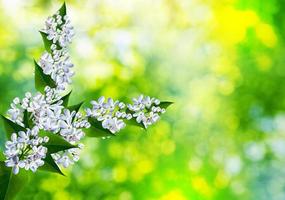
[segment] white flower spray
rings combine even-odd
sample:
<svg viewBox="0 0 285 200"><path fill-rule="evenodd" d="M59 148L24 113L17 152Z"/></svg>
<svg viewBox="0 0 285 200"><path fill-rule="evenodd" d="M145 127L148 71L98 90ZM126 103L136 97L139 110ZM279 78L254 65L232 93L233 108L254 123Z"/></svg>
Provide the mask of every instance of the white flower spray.
<svg viewBox="0 0 285 200"><path fill-rule="evenodd" d="M81 142L85 135L84 130L90 128L89 120L95 120L100 123L103 129L115 134L126 127L126 121L133 120L142 125L146 128L160 119L159 115L165 112L164 108L160 107L161 102L157 99L142 95L133 99L133 104L127 104L111 98L100 97L97 101L91 101L92 108L86 108L84 113L80 113L79 109L71 109L63 103L62 94L66 89L67 84L71 84L71 78L75 73L71 70L73 66L70 60L68 46L71 42L74 35L74 31L69 18L66 14L63 16L58 12L46 20L45 26L40 32L46 35L46 39L51 43L49 51L45 51L40 58L39 64L44 74L50 76L56 86L52 88L47 85L43 93L39 92L33 95L28 91L23 99L16 97L11 104L10 108L7 113L8 119L20 126L27 131L20 131L12 133L10 138L5 144L4 154L6 158L5 163L7 167L12 167L14 175L18 173L20 168L35 172L38 168L44 165L48 150L45 145L49 140L48 136L41 137L39 133L42 131L47 131L62 138L75 147L50 154L52 158L59 166L67 167L79 160L79 155L80 151L84 146Z"/></svg>

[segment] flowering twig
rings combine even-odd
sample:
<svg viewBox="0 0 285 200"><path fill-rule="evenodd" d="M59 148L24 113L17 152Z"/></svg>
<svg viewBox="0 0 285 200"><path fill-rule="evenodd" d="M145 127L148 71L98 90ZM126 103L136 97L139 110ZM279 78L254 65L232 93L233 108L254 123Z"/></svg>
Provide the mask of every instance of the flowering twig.
<svg viewBox="0 0 285 200"><path fill-rule="evenodd" d="M83 102L70 106L68 102L71 92L64 96L61 94L66 91L66 86L72 83L71 77L75 74L72 70L73 65L70 59L68 50L68 46L71 42L74 35L74 31L69 18L66 13L66 7L64 3L57 13L51 16L46 20L44 28L40 32L44 42L45 50L38 62L35 60L35 86L38 92L34 95L27 91L23 99L16 97L11 104L11 106L7 113L7 117L2 116L6 131L7 140L5 144L4 155L5 159L0 162L0 178L4 185L2 188L0 185L0 199L4 199L7 194L8 187L3 187L7 184L11 184L11 173L17 175L21 169L30 170L34 173L39 169L62 174L60 167L67 167L79 160L79 154L84 145L80 142L85 135L84 129L90 129L93 131L87 136L96 137L110 137L116 134L128 124L134 124L143 128L146 128L159 120L160 116L172 102L161 102L160 100L141 95L137 98L133 98L133 102L129 104L110 98L101 97L96 101L91 101L92 107L84 109L84 113L80 111Z"/></svg>

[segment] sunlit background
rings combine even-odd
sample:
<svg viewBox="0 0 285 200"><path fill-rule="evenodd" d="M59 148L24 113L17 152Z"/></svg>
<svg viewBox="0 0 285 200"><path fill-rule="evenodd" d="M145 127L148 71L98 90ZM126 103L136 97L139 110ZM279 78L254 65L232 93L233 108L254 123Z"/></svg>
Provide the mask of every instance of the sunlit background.
<svg viewBox="0 0 285 200"><path fill-rule="evenodd" d="M107 140L90 138L84 140L86 147L79 162L65 172L67 177L41 172L36 173L18 196L18 200L45 199L66 200L91 200L95 199L118 200L206 200L211 199L224 200L256 200L285 200L285 45L285 0L78 0L67 0L68 12L76 29L76 35L70 48L75 66L76 75L72 86L73 90L72 103L85 99L89 101L103 95L119 99L126 99L142 93L175 103L156 125L152 126L147 132L134 127L128 127L116 137ZM33 66L33 58L38 59L44 50L38 29L42 28L46 17L56 11L61 5L63 1L35 0L0 0L0 112L4 114L15 96L23 97L25 91L34 91Z"/></svg>

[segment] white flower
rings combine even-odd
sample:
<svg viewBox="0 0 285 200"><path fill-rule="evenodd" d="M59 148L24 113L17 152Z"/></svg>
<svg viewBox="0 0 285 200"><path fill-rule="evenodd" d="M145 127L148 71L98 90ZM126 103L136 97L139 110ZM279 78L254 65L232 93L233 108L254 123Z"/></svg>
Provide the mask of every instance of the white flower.
<svg viewBox="0 0 285 200"><path fill-rule="evenodd" d="M115 133L119 131L125 127L125 122L124 124L123 120L120 120L115 117L114 118L110 117L111 118L106 118L102 123L102 127L109 130L113 133Z"/></svg>
<svg viewBox="0 0 285 200"><path fill-rule="evenodd" d="M52 57L52 55L47 52L43 52L45 53L41 56L39 63L39 64L43 70L43 72L48 75L49 75L55 70L54 67L55 69L54 65L54 61Z"/></svg>
<svg viewBox="0 0 285 200"><path fill-rule="evenodd" d="M62 47L66 47L70 42L71 44L72 38L74 35L74 31L73 27L69 24L65 24L62 26L62 30L60 35L59 36L59 45Z"/></svg>

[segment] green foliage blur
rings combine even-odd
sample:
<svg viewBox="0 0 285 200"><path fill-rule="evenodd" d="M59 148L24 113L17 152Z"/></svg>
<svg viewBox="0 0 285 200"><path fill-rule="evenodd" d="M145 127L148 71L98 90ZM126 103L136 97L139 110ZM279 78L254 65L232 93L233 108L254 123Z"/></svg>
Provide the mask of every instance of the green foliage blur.
<svg viewBox="0 0 285 200"><path fill-rule="evenodd" d="M71 103L86 99L86 103L103 95L123 100L127 100L142 93L162 99L175 102L157 124L151 127L145 132L135 127L128 127L117 136L110 139L102 139L86 138L84 151L79 162L65 171L66 177L39 171L31 177L29 182L18 196L18 200L47 199L64 200L91 200L95 199L118 200L158 200L251 199L267 200L272 199L285 199L285 91L285 33L285 5L283 0L269 0L265 1L251 0L106 0L66 0L67 7L76 31L76 35L70 48L76 73L73 79ZM44 49L39 32L47 16L53 14L63 1L39 0L0 0L0 112L5 113L14 97L23 97L26 90L35 92L33 74L33 58L38 59ZM4 138L0 138L2 149Z"/></svg>

